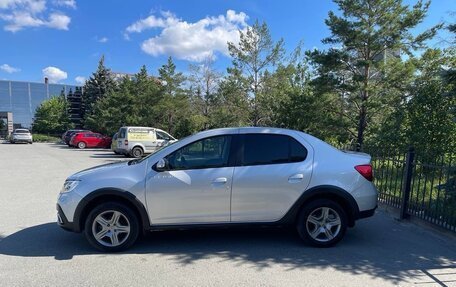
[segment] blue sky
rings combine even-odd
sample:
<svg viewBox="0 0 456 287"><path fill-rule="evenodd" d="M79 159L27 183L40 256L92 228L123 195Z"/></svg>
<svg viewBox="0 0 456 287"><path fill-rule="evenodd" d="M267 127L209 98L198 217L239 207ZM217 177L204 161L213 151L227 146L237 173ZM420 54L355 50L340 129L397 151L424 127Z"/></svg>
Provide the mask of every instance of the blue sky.
<svg viewBox="0 0 456 287"><path fill-rule="evenodd" d="M186 71L190 63L197 63L210 54L216 55L216 68L224 70L230 61L226 51L226 40L236 40L238 29L243 29L257 20L267 22L274 39L284 38L287 51L293 50L299 42L303 41L305 48L324 48L320 40L330 34L324 22L329 10L337 10L336 5L329 0L259 0L255 1L239 0L212 0L186 1L180 0L130 1L110 0L91 1L73 0L0 0L0 79L31 81L42 81L45 74L54 82L76 84L85 78L89 77L94 70L101 55L105 55L106 63L113 71L132 73L137 72L144 63L151 74L156 74L158 69L170 54L175 59L179 70ZM428 17L416 30L420 31L441 21L455 23L456 0L434 0L431 5ZM438 47L440 38L448 37L446 33L442 33L431 44Z"/></svg>

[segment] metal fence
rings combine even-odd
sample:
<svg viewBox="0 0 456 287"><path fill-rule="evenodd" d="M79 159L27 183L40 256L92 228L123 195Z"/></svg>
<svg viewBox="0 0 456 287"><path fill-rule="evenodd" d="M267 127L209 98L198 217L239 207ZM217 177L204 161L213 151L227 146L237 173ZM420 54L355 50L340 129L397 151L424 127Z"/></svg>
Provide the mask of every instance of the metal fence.
<svg viewBox="0 0 456 287"><path fill-rule="evenodd" d="M401 153L380 151L366 148L363 150L372 156L372 164L374 171L374 180L379 192L379 202L395 207L400 209L400 218L406 218L410 216L414 216L437 225L446 229L456 232L456 155L448 155L437 157L416 153L412 147L407 152Z"/></svg>

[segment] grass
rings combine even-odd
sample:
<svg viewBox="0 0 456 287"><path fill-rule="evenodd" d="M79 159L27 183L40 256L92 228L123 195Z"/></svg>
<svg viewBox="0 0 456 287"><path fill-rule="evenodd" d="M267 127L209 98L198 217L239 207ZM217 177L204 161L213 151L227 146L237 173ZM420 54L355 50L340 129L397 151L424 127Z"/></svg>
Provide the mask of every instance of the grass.
<svg viewBox="0 0 456 287"><path fill-rule="evenodd" d="M62 140L58 137L48 135L44 134L33 134L33 142L37 142L52 143L57 143L61 141Z"/></svg>

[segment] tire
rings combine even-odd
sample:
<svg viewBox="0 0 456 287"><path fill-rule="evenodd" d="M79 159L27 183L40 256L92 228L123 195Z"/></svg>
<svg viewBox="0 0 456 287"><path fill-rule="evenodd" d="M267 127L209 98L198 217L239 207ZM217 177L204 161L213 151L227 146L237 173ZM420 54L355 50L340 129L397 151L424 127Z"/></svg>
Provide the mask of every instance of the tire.
<svg viewBox="0 0 456 287"><path fill-rule="evenodd" d="M83 149L86 148L86 143L84 142L79 142L77 145L77 146L79 149Z"/></svg>
<svg viewBox="0 0 456 287"><path fill-rule="evenodd" d="M133 156L135 158L141 158L144 154L144 152L142 148L137 146L138 147L134 147L131 152L131 156Z"/></svg>
<svg viewBox="0 0 456 287"><path fill-rule="evenodd" d="M297 230L299 235L304 242L316 247L331 247L338 243L344 236L348 225L348 221L346 213L342 207L337 202L327 199L318 199L308 203L302 208L297 221Z"/></svg>
<svg viewBox="0 0 456 287"><path fill-rule="evenodd" d="M91 245L99 250L107 252L116 252L124 250L128 248L135 243L139 235L139 220L135 213L128 207L122 203L112 202L106 202L95 207L89 214L85 222L85 228L84 230L85 236ZM119 219L118 222L112 221L115 213ZM104 226L99 222L104 222L100 218L105 220L106 225ZM97 240L96 235L98 231L98 234L102 233ZM113 238L117 238L117 243L113 241ZM118 230L124 230L121 232ZM127 227L129 227L127 232Z"/></svg>

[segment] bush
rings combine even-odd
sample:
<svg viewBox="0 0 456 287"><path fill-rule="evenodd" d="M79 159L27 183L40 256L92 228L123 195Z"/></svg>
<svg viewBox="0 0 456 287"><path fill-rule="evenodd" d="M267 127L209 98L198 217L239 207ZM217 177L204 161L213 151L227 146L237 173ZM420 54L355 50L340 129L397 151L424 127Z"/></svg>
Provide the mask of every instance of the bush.
<svg viewBox="0 0 456 287"><path fill-rule="evenodd" d="M61 139L57 137L44 134L33 134L33 142L40 142L53 143L57 143L61 141Z"/></svg>

